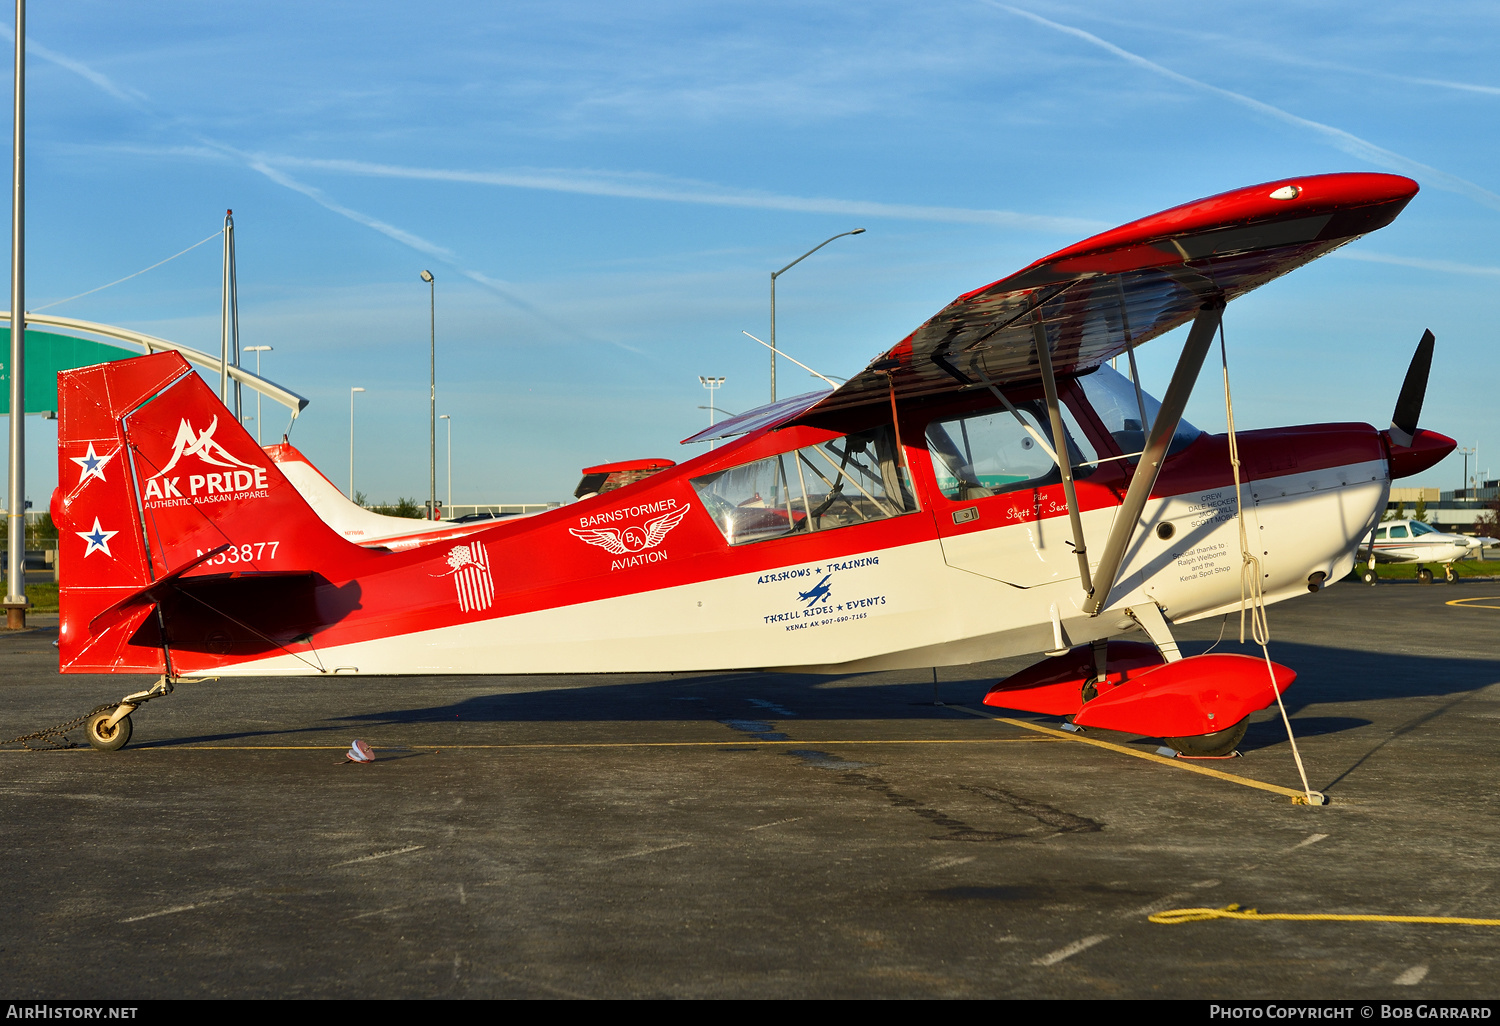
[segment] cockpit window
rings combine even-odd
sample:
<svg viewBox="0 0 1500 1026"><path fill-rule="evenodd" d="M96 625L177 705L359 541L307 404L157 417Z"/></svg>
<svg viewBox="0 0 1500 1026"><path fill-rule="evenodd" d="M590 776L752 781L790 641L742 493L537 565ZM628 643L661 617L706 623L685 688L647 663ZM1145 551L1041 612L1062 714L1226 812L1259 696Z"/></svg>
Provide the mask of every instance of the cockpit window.
<svg viewBox="0 0 1500 1026"><path fill-rule="evenodd" d="M1408 532L1406 526L1393 526L1390 530L1390 536L1393 540L1398 538L1403 539L1408 537Z"/></svg>
<svg viewBox="0 0 1500 1026"><path fill-rule="evenodd" d="M1135 387L1130 380L1107 365L1102 365L1094 371L1078 379L1088 401L1101 422L1124 454L1139 455L1144 448L1147 433L1160 411L1160 402L1142 390L1138 401ZM1188 446L1204 433L1182 418L1168 447L1168 455L1175 454Z"/></svg>
<svg viewBox="0 0 1500 1026"><path fill-rule="evenodd" d="M904 469L899 464L892 428L886 426L770 457L690 481L704 505L731 545L868 523L916 511L916 504Z"/></svg>
<svg viewBox="0 0 1500 1026"><path fill-rule="evenodd" d="M1411 521L1409 525L1414 536L1437 533L1433 527L1419 521Z"/></svg>
<svg viewBox="0 0 1500 1026"><path fill-rule="evenodd" d="M960 501L1060 483L1061 475L1050 451L1052 443L1050 422L1042 402L1035 400L1016 404L1015 414L1004 408L931 423L927 430L927 440L939 489L949 498ZM1097 468L1097 456L1065 405L1062 409L1070 459L1075 478L1085 478Z"/></svg>

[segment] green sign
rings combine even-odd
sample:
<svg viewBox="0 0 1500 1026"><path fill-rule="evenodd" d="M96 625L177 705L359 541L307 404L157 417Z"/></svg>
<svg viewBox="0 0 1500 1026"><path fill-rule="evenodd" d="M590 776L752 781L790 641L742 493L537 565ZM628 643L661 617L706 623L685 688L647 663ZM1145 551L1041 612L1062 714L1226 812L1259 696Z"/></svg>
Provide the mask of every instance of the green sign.
<svg viewBox="0 0 1500 1026"><path fill-rule="evenodd" d="M57 375L60 371L142 355L138 352L91 340L28 329L25 334L25 413L54 413L58 410ZM0 328L0 415L10 414L10 327Z"/></svg>

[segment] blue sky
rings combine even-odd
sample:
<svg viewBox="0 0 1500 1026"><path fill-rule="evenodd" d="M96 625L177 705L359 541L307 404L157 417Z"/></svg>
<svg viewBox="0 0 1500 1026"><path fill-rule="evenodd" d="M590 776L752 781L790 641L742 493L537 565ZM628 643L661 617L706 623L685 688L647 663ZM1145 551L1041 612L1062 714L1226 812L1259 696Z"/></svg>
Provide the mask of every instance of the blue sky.
<svg viewBox="0 0 1500 1026"><path fill-rule="evenodd" d="M1395 224L1232 305L1226 319L1240 428L1345 419L1387 424L1414 343L1431 326L1439 341L1423 424L1480 447L1479 468L1500 472L1494 325L1500 318L1500 185L1494 128L1500 108L1500 9L1491 4L1280 3L1205 8L1201 3L635 3L115 3L54 1L29 10L28 306L35 309L141 269L207 236L235 208L242 345L273 345L264 373L313 399L291 436L336 483L348 480L349 388L358 384L356 485L375 499L426 495L428 287L417 276L427 266L437 275L438 412L452 414L455 502L560 500L591 462L696 452L676 442L707 422L698 374L726 376L718 403L736 412L767 400L767 352L739 332L767 330L768 274L831 234L864 226L791 270L778 283L778 340L787 352L826 373L847 376L953 298L1097 231L1206 194L1297 174L1389 169L1414 176L1424 189ZM118 324L212 351L218 349L219 248L212 242L154 271L47 312ZM55 479L54 426L29 417L30 499L43 506ZM1218 379L1205 373L1188 414L1201 428L1224 428ZM1177 349L1170 338L1142 349L1143 378L1159 395ZM1415 482L1457 487L1462 471L1456 455ZM783 363L780 394L811 390L815 379Z"/></svg>

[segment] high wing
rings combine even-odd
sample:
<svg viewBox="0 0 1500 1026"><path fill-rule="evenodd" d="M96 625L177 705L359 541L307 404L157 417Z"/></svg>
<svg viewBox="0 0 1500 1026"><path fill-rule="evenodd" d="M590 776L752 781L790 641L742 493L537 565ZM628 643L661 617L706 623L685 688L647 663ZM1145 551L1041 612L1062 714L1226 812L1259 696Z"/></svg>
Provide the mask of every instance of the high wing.
<svg viewBox="0 0 1500 1026"><path fill-rule="evenodd" d="M1014 274L959 297L843 385L819 398L800 396L802 411L781 417L781 423L797 423L833 410L889 401L893 385L897 398L913 398L981 384L985 376L996 384L1037 380L1040 375L1034 329L1038 319L1044 325L1057 376L1080 373L1189 321L1206 300L1231 300L1392 221L1419 190L1416 182L1401 176L1373 173L1342 173L1295 178L1244 188L1184 204L1097 235L1051 255ZM765 426L724 423L689 440L701 440ZM736 419L764 422L771 406Z"/></svg>

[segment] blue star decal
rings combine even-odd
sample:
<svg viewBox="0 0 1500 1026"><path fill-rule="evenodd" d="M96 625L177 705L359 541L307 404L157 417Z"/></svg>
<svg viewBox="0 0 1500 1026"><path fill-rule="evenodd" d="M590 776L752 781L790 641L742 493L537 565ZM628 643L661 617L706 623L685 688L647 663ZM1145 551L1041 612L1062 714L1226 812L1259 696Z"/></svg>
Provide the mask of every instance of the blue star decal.
<svg viewBox="0 0 1500 1026"><path fill-rule="evenodd" d="M86 455L79 457L69 457L72 461L79 465L81 471L78 484L81 484L90 477L97 477L101 482L105 480L103 468L116 453L100 456L95 452L94 445L90 441Z"/></svg>
<svg viewBox="0 0 1500 1026"><path fill-rule="evenodd" d="M109 548L109 540L120 532L103 530L98 517L96 517L93 524L92 530L85 532L74 532L87 542L85 557L97 551L102 552L107 556L114 558Z"/></svg>

